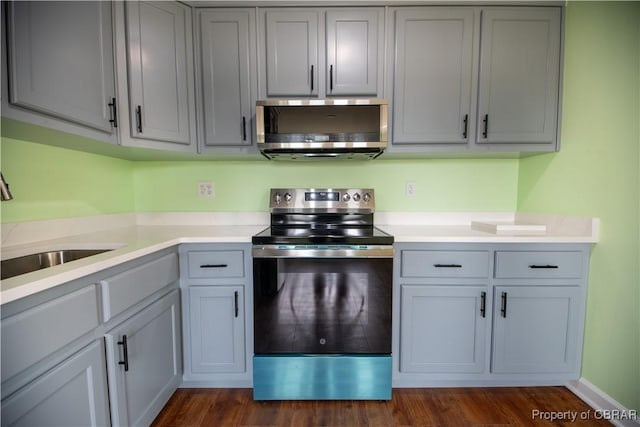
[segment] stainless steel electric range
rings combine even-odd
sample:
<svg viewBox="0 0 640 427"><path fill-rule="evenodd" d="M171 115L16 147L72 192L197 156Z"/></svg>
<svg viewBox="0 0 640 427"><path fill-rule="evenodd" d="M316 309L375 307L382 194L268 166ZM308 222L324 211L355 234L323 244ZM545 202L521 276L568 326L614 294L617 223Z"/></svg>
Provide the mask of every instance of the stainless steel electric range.
<svg viewBox="0 0 640 427"><path fill-rule="evenodd" d="M316 399L364 399L387 400L391 398L391 316L393 237L374 226L374 191L370 189L272 189L270 195L271 226L253 237L254 299L254 400Z"/></svg>

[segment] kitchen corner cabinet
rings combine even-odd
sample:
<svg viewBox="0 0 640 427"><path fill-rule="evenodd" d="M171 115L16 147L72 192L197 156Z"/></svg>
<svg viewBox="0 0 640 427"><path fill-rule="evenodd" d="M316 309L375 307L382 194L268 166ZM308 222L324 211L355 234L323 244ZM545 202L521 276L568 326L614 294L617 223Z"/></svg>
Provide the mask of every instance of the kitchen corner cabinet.
<svg viewBox="0 0 640 427"><path fill-rule="evenodd" d="M579 378L586 295L589 246L581 244L426 244L396 244L394 272L394 353L399 355L394 362L394 386L403 387L441 385L556 385Z"/></svg>
<svg viewBox="0 0 640 427"><path fill-rule="evenodd" d="M317 8L269 9L261 10L261 23L264 27L259 34L264 38L261 62L263 66L261 70L262 97L312 97L353 96L380 97L382 93L384 22L383 8L362 8L350 8L321 9Z"/></svg>
<svg viewBox="0 0 640 427"><path fill-rule="evenodd" d="M117 143L116 97L114 67L112 27L112 8L110 2L28 2L17 1L6 3L6 49L3 55L3 69L9 81L3 81L3 116L86 136L105 142Z"/></svg>
<svg viewBox="0 0 640 427"><path fill-rule="evenodd" d="M123 111L128 111L128 133L123 131L122 145L180 151L196 152L195 97L193 70L193 49L191 8L179 2L130 1L116 4L121 32L117 33L119 88L122 93L128 93L129 103L122 106ZM122 25L122 13L125 18Z"/></svg>
<svg viewBox="0 0 640 427"><path fill-rule="evenodd" d="M180 304L178 288L178 255L175 248L169 248L2 305L1 340L1 366L2 426L20 426L49 425L70 426L149 425L178 386L182 378Z"/></svg>
<svg viewBox="0 0 640 427"><path fill-rule="evenodd" d="M106 334L109 379L110 387L112 418L114 425L130 426L150 424L180 383L181 377L181 321L179 291L175 290L138 313Z"/></svg>
<svg viewBox="0 0 640 427"><path fill-rule="evenodd" d="M197 25L196 34L200 34L197 40L199 57L199 92L202 97L200 122L202 123L200 152L218 152L225 147L247 148L252 146L255 133L253 124L252 115L257 87L255 28L255 9L215 9L201 9L197 11Z"/></svg>
<svg viewBox="0 0 640 427"><path fill-rule="evenodd" d="M104 367L105 363L104 346L102 340L97 340L44 375L3 402L2 409L2 426L110 426L109 405L107 393L107 381Z"/></svg>
<svg viewBox="0 0 640 427"><path fill-rule="evenodd" d="M181 284L184 318L184 384L200 387L250 387L252 383L252 372L250 363L253 345L252 324L252 284L250 244L190 244L180 246L180 257L182 276Z"/></svg>
<svg viewBox="0 0 640 427"><path fill-rule="evenodd" d="M393 87L393 142L389 152L472 151L554 151L557 147L558 112L560 79L561 27L561 7L422 7L409 9L399 8L394 10L394 44L390 44L396 58L392 73Z"/></svg>

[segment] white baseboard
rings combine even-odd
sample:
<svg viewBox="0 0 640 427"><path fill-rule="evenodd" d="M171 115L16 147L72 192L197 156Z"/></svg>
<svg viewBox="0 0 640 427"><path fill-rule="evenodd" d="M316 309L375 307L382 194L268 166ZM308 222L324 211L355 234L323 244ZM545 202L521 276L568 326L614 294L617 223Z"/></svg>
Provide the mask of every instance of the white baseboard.
<svg viewBox="0 0 640 427"><path fill-rule="evenodd" d="M609 421L614 425L620 427L638 427L640 424L640 412L636 410L626 408L621 404L585 379L581 377L579 380L571 381L565 385L567 388L586 403L594 409L593 418L598 419L605 419Z"/></svg>

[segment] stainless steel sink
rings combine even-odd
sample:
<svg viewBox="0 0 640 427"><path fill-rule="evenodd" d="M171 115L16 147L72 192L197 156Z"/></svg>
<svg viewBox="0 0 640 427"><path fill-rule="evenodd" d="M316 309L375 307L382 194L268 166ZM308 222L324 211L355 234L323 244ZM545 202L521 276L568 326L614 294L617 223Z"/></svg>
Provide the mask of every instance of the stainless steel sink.
<svg viewBox="0 0 640 427"><path fill-rule="evenodd" d="M1 279L10 278L19 275L28 273L53 266L66 263L102 253L112 250L113 249L90 249L88 250L64 250L52 251L28 255L9 259L1 261L0 269L1 273Z"/></svg>

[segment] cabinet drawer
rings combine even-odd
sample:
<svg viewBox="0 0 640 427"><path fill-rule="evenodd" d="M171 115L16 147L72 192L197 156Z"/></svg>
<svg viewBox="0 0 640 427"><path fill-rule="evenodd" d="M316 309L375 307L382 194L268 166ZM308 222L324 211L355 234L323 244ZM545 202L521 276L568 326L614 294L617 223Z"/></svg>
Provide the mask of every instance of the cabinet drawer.
<svg viewBox="0 0 640 427"><path fill-rule="evenodd" d="M2 382L8 379L49 355L62 348L97 327L99 322L97 285L90 285L45 303L11 316L3 320L1 330Z"/></svg>
<svg viewBox="0 0 640 427"><path fill-rule="evenodd" d="M189 278L195 279L202 278L217 278L244 277L244 260L243 251L239 250L225 250L217 251L208 250L206 251L188 251L188 272Z"/></svg>
<svg viewBox="0 0 640 427"><path fill-rule="evenodd" d="M496 251L495 270L495 278L580 278L583 274L584 253L578 251Z"/></svg>
<svg viewBox="0 0 640 427"><path fill-rule="evenodd" d="M140 301L166 286L178 280L179 276L178 256L174 252L157 259L131 269L107 279L101 282L103 294L104 312L104 321L109 320Z"/></svg>
<svg viewBox="0 0 640 427"><path fill-rule="evenodd" d="M489 255L488 251L457 251L403 250L401 257L401 277L435 277L470 278L488 277L489 273Z"/></svg>

